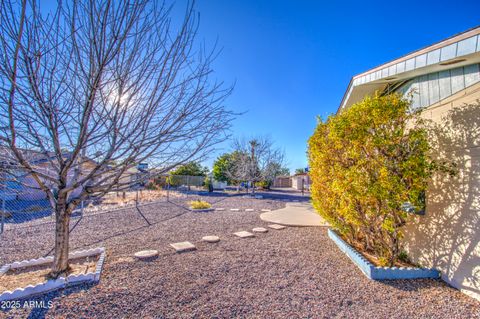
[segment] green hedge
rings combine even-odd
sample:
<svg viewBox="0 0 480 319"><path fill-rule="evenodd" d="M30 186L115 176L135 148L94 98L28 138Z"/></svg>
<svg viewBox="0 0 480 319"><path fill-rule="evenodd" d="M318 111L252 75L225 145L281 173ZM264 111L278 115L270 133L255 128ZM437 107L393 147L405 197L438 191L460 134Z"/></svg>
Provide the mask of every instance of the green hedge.
<svg viewBox="0 0 480 319"><path fill-rule="evenodd" d="M392 95L368 97L324 121L320 119L315 131L309 140L309 161L313 204L316 210L349 242L377 256L382 264L391 266L399 258L401 251L402 227L411 215L404 210L406 202L415 210L423 210L425 205L424 196L430 177L436 166L429 156L428 133L420 116L420 111L411 111L409 102L398 95Z"/></svg>

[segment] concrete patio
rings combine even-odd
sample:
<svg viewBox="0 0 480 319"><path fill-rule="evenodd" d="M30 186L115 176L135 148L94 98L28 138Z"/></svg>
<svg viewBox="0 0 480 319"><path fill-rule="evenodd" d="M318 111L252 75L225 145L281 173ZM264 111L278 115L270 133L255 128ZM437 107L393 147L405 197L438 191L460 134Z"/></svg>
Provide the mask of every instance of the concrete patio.
<svg viewBox="0 0 480 319"><path fill-rule="evenodd" d="M316 213L311 203L307 202L287 202L285 208L279 209L274 211L266 212L260 214L260 218L265 221L288 226L301 226L306 227L325 226L329 226L327 222Z"/></svg>

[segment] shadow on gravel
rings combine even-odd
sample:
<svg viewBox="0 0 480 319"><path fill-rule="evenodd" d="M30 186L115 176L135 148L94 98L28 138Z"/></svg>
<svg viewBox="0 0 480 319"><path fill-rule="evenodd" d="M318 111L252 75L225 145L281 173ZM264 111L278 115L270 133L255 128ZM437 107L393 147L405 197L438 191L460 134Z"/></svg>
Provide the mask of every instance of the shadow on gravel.
<svg viewBox="0 0 480 319"><path fill-rule="evenodd" d="M91 288L97 284L95 283L86 283L50 292L46 294L39 295L28 299L19 300L20 308L25 309L31 309L30 312L26 318L31 319L41 319L45 318L48 312L53 308L55 303L54 299L61 298L68 295L85 291ZM2 312L8 315L12 308L8 309L2 310Z"/></svg>
<svg viewBox="0 0 480 319"><path fill-rule="evenodd" d="M189 212L191 212L190 211L182 206L172 203L174 205L179 207L183 209L184 211L178 214L169 217L164 219L158 220L154 222L150 222L146 225L127 230L122 232L107 236L86 244L74 247L71 247L71 249L75 249L82 248L90 246L101 243L106 240L122 236L133 232L153 226L160 223L168 221L183 215ZM144 216L141 217L145 218Z"/></svg>
<svg viewBox="0 0 480 319"><path fill-rule="evenodd" d="M440 287L449 288L456 291L456 289L449 285L441 279L411 279L407 280L385 280L379 281L380 283L394 288L400 290L410 292L417 292L422 290L436 287Z"/></svg>

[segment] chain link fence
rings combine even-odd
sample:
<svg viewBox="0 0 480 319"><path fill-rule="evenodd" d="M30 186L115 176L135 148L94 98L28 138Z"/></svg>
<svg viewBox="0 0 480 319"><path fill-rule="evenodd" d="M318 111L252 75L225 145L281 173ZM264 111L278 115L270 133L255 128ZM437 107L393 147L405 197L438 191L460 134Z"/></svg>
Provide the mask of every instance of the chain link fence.
<svg viewBox="0 0 480 319"><path fill-rule="evenodd" d="M169 175L154 178L144 185L125 190L111 192L100 198L92 197L83 201L72 214L73 218L120 210L154 203L182 201L191 196L205 192L205 176L189 176ZM46 223L54 223L55 215L45 194L40 190L18 185L14 183L4 182L0 187L0 234L5 230L36 225Z"/></svg>

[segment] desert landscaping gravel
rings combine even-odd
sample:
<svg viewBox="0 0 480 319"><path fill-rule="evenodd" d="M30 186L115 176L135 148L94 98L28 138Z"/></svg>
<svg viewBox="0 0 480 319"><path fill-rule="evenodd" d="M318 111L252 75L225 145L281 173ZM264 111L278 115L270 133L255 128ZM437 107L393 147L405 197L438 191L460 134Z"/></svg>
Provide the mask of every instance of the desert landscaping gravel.
<svg viewBox="0 0 480 319"><path fill-rule="evenodd" d="M348 258L328 239L326 227L288 227L281 231L272 231L253 238L243 239L234 236L233 232L268 226L258 216L262 209L278 209L285 206L284 201L268 199L251 199L238 196L193 196L171 203L164 202L140 207L151 226L133 209L86 217L82 219L71 235L72 250L106 246L107 255L100 283L96 285L81 285L38 297L36 301L52 301L53 308L16 309L0 312L0 317L26 318L155 318L371 318L480 318L480 302L468 297L439 280L408 280L379 282L368 280ZM49 252L53 244L53 223L39 226L8 230L2 235L0 245L1 263L39 257ZM189 212L187 202L197 198L210 202L214 208L223 207L225 211ZM188 240L198 248L194 251L177 254L168 244ZM133 256L136 251L154 249L159 251L159 257L148 261L137 260ZM212 234L222 237L222 241L212 244L202 241L202 237ZM237 207L242 211L230 211Z"/></svg>

